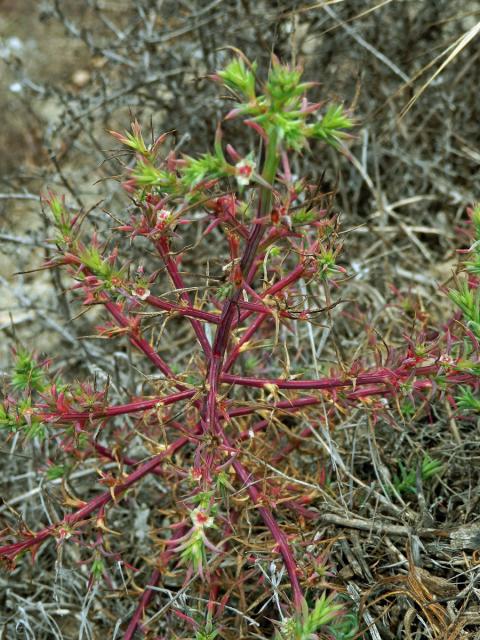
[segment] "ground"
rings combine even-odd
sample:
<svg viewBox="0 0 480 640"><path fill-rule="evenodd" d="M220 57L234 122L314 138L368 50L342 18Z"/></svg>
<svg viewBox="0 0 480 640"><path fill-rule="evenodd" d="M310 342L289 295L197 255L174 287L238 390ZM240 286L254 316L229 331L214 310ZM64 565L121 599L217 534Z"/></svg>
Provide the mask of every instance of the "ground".
<svg viewBox="0 0 480 640"><path fill-rule="evenodd" d="M128 202L114 179L120 165L108 129L127 129L132 115L157 131L174 129L180 151L192 154L209 147L227 100L207 78L231 55L223 46L235 46L266 67L272 50L283 59L302 63L317 99L341 100L354 112L358 125L344 155L318 148L300 158L293 170L321 184L322 192L336 191L334 210L341 215L342 263L351 278L340 293L351 306L336 306L329 321L315 327L313 339L322 368L341 361L347 369L359 352L373 359L369 346L375 341L385 345L385 360L405 345L405 337L417 336L419 322L431 333L450 324L455 312L446 292L454 283L460 250L470 246L466 210L477 198L475 179L480 159L478 77L478 9L475 2L362 2L358 0L300 6L295 2L96 2L0 0L0 104L4 123L0 130L0 315L2 372L6 375L15 344L55 357L56 365L73 377L94 376L103 383L110 377L118 393L140 394L143 384L136 357L123 345L110 346L88 339L102 316L98 308L84 315L66 277L35 269L53 252L52 227L43 214L39 196L51 188L65 194L69 207L85 210L102 201L89 215L90 228L105 234L112 223L103 210L122 215ZM439 638L435 624L448 628L448 638L475 638L480 620L478 595L479 501L479 435L477 419L462 420L444 396L431 405L403 406L401 419L392 405L391 419L372 426L366 409L336 419L327 441L311 450L307 443L286 471L298 479L317 483L319 467L328 469L328 496L316 497L319 517L314 533L327 557L333 583L365 608L360 618L367 638ZM88 572L75 545L42 550L37 568L26 560L0 578L0 628L5 638L114 638L131 614L148 574L122 576L120 567L111 568L111 583L87 592ZM59 481L44 482L44 445L30 441L20 449L5 440L0 451L1 529L15 519L14 508L34 530L54 517L64 497ZM140 492L118 506L108 526L125 531L135 563L153 552L140 531L155 516L151 506L160 485L148 479ZM388 488L403 467L414 473L414 490L392 495ZM442 472L422 483L420 465L426 454L442 463ZM178 347L179 361L188 351L188 337L179 330L169 337ZM310 335L304 334L303 366L312 367ZM240 150L246 134L224 122L225 135L236 136ZM276 613L273 604L263 615L264 637L272 632L265 621ZM72 481L75 493L89 492L82 477ZM86 477L95 478L95 461L85 466ZM164 593L152 607L151 616L164 605ZM191 272L202 256L192 256ZM444 62L446 68L428 82Z"/></svg>

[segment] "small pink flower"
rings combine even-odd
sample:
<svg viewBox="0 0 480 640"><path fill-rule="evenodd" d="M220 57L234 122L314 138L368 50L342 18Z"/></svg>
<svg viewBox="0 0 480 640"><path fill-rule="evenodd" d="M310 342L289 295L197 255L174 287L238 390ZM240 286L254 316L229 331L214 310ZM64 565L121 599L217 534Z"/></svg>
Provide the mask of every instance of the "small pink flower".
<svg viewBox="0 0 480 640"><path fill-rule="evenodd" d="M203 474L202 469L200 468L193 468L190 473L191 479L193 482L198 483L202 480Z"/></svg>
<svg viewBox="0 0 480 640"><path fill-rule="evenodd" d="M137 298L141 300L145 300L149 297L151 293L149 289L141 286L139 286L132 290L132 295Z"/></svg>
<svg viewBox="0 0 480 640"><path fill-rule="evenodd" d="M206 511L199 507L193 510L190 514L191 519L195 529L200 529L209 528L213 526L214 522L214 518L207 513Z"/></svg>
<svg viewBox="0 0 480 640"><path fill-rule="evenodd" d="M171 211L170 211L166 209L160 209L157 213L157 222L156 224L157 228L164 229L165 227L168 223L171 217Z"/></svg>
<svg viewBox="0 0 480 640"><path fill-rule="evenodd" d="M238 162L235 166L236 170L236 177L237 183L241 186L245 186L249 184L256 165L255 166L255 162L247 158L244 158Z"/></svg>

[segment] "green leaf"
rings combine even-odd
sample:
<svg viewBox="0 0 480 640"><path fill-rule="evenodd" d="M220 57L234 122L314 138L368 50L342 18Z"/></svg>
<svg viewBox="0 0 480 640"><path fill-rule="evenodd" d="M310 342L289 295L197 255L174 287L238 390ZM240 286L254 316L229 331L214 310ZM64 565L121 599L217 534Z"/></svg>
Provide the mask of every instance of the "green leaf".
<svg viewBox="0 0 480 640"><path fill-rule="evenodd" d="M279 633L277 633L276 638L284 640L312 640L317 637L315 632L323 630L327 632L331 631L330 623L334 621L339 615L342 605L334 602L333 595L327 596L324 591L318 600L316 600L313 610L309 610L308 604L304 598L302 604L301 611L297 616L283 621Z"/></svg>
<svg viewBox="0 0 480 640"><path fill-rule="evenodd" d="M407 469L401 462L399 462L400 476L395 476L393 480L393 484L396 490L400 493L416 493L416 479L417 477L416 468ZM422 460L421 473L422 480L426 481L440 474L444 468L443 464L439 461L431 458L427 453Z"/></svg>
<svg viewBox="0 0 480 640"><path fill-rule="evenodd" d="M458 408L464 411L472 411L478 413L480 412L480 399L474 397L472 390L468 387L460 387L460 393L457 397L456 400Z"/></svg>
<svg viewBox="0 0 480 640"><path fill-rule="evenodd" d="M333 146L338 146L340 139L345 138L347 134L342 130L352 128L354 124L350 117L347 116L342 105L330 105L326 113L320 121L310 127L310 135L323 140Z"/></svg>
<svg viewBox="0 0 480 640"><path fill-rule="evenodd" d="M186 166L181 169L182 177L182 182L187 188L191 188L195 186L204 179L216 179L227 175L225 161L217 156L207 153L196 159L189 157L186 158L187 162Z"/></svg>
<svg viewBox="0 0 480 640"><path fill-rule="evenodd" d="M306 140L305 131L305 124L303 118L292 118L282 113L277 113L272 119L272 121L278 129L279 137L284 143L286 148L300 151L305 145Z"/></svg>
<svg viewBox="0 0 480 640"><path fill-rule="evenodd" d="M472 209L471 216L472 214L472 222L474 226L476 239L479 240L480 238L480 204L475 204Z"/></svg>
<svg viewBox="0 0 480 640"><path fill-rule="evenodd" d="M307 633L313 633L323 626L328 624L333 621L341 607L339 604L334 604L331 596L327 598L325 591L317 601L316 601L314 609L309 613L307 621L305 623L305 629Z"/></svg>
<svg viewBox="0 0 480 640"><path fill-rule="evenodd" d="M310 85L307 83L300 84L302 72L299 68L292 69L287 65L283 65L277 62L274 62L269 72L266 87L266 94L270 97L273 110L281 110L286 105L303 94Z"/></svg>
<svg viewBox="0 0 480 640"><path fill-rule="evenodd" d="M32 439L37 438L40 440L44 440L47 435L47 426L43 423L37 418L33 418L29 423L25 425L25 434L27 438Z"/></svg>
<svg viewBox="0 0 480 640"><path fill-rule="evenodd" d="M95 558L92 564L92 574L95 580L99 580L102 576L104 572L105 568L104 562L103 562L102 558Z"/></svg>
<svg viewBox="0 0 480 640"><path fill-rule="evenodd" d="M476 337L480 338L480 293L478 289L471 289L467 281L463 281L459 284L458 289L453 289L449 291L449 297L459 308L462 312L468 328L474 333Z"/></svg>
<svg viewBox="0 0 480 640"><path fill-rule="evenodd" d="M308 224L312 222L317 218L318 214L315 210L308 210L303 208L294 212L291 216L292 224L295 225L303 225Z"/></svg>
<svg viewBox="0 0 480 640"><path fill-rule="evenodd" d="M141 188L151 188L155 187L166 193L170 193L175 192L177 184L177 176L172 172L162 170L156 167L151 163L143 159L137 162L130 176L135 180L137 186Z"/></svg>
<svg viewBox="0 0 480 640"><path fill-rule="evenodd" d="M96 246L90 246L79 252L79 257L83 264L109 288L115 280L120 280L122 277L122 272L114 268L108 258L104 258Z"/></svg>
<svg viewBox="0 0 480 640"><path fill-rule="evenodd" d="M0 428L2 428L14 432L18 429L18 425L16 420L7 412L4 405L0 405Z"/></svg>
<svg viewBox="0 0 480 640"><path fill-rule="evenodd" d="M67 472L69 468L67 465L53 465L48 468L46 472L46 476L48 480L53 480L58 479L64 476Z"/></svg>
<svg viewBox="0 0 480 640"><path fill-rule="evenodd" d="M43 370L37 363L29 352L22 350L17 353L16 361L14 367L14 373L12 377L12 385L16 391L21 391L29 390L36 391L42 391L46 388L46 383Z"/></svg>
<svg viewBox="0 0 480 640"><path fill-rule="evenodd" d="M226 87L234 91L238 91L250 100L255 99L255 79L256 63L251 64L251 69L248 69L244 61L240 56L232 60L225 68L226 69L217 72L218 77L222 80Z"/></svg>

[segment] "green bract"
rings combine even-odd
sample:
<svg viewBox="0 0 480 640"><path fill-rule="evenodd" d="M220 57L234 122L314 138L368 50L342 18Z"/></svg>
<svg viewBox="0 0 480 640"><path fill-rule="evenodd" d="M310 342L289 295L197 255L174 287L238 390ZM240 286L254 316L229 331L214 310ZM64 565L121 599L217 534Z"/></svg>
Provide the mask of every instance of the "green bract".
<svg viewBox="0 0 480 640"><path fill-rule="evenodd" d="M53 480L61 478L66 474L70 467L66 465L53 465L48 468L46 472L46 476L48 480Z"/></svg>
<svg viewBox="0 0 480 640"><path fill-rule="evenodd" d="M265 87L266 94L269 96L272 110L281 109L290 102L304 94L307 88L312 85L306 83L300 84L302 73L300 69L292 69L275 61L272 65Z"/></svg>
<svg viewBox="0 0 480 640"><path fill-rule="evenodd" d="M353 120L346 115L342 105L331 105L323 117L318 122L310 123L311 115L318 111L322 105L307 103L306 92L314 83L301 82L302 70L283 65L274 57L266 80L263 94L255 95L255 76L254 71L248 70L243 60L240 58L231 62L224 71L217 72L217 76L227 88L236 92L240 91L247 99L247 102L237 104L236 108L230 113L230 117L241 115L247 115L264 129L268 136L275 130L279 140L284 148L300 151L306 146L308 138L318 138L333 146L338 146L339 140L345 137L345 130L353 127Z"/></svg>
<svg viewBox="0 0 480 640"><path fill-rule="evenodd" d="M401 493L416 493L416 483L417 473L416 469L408 469L399 462L400 472L400 476L395 476L393 482L394 485L397 491ZM440 474L444 468L442 463L440 461L433 459L429 456L425 455L422 461L420 472L422 480L426 481Z"/></svg>
<svg viewBox="0 0 480 640"><path fill-rule="evenodd" d="M132 177L140 187L158 187L162 192L169 193L174 191L177 181L176 177L174 173L159 169L149 162L144 160L139 160L132 171L131 175Z"/></svg>
<svg viewBox="0 0 480 640"><path fill-rule="evenodd" d="M12 385L16 391L30 390L35 391L42 391L45 387L45 382L43 370L36 362L31 354L26 351L19 351L17 354L17 358L14 367L14 373L12 377Z"/></svg>
<svg viewBox="0 0 480 640"><path fill-rule="evenodd" d="M186 158L186 163L185 167L181 169L182 177L181 179L184 186L188 188L192 188L206 178L211 179L220 178L227 174L226 169L227 165L223 158L207 153L196 159L189 157Z"/></svg>
<svg viewBox="0 0 480 640"><path fill-rule="evenodd" d="M344 112L343 106L339 105L331 105L321 120L315 124L310 130L310 135L323 140L333 146L337 146L340 139L344 138L346 134L344 130L349 129L353 126L353 122Z"/></svg>
<svg viewBox="0 0 480 640"><path fill-rule="evenodd" d="M251 68L248 69L243 59L239 57L233 59L226 67L224 70L216 72L226 86L234 91L239 91L244 94L248 99L255 99L255 79L256 63L251 64Z"/></svg>
<svg viewBox="0 0 480 640"><path fill-rule="evenodd" d="M317 598L313 609L311 611L305 599L302 604L302 610L297 617L288 619L283 622L281 626L280 631L275 637L279 640L314 640L319 636L315 635L317 631L324 631L328 633L332 630L328 626L335 620L343 606L335 602L332 596L327 596L324 591L318 600Z"/></svg>
<svg viewBox="0 0 480 640"><path fill-rule="evenodd" d="M80 251L79 256L83 263L95 276L104 281L104 285L111 286L115 278L120 278L122 274L119 270L115 269L109 260L103 257L98 249L94 246L86 248Z"/></svg>
<svg viewBox="0 0 480 640"><path fill-rule="evenodd" d="M457 397L456 400L458 408L463 411L472 411L478 413L480 412L480 399L476 398L473 394L472 390L468 387L463 387L460 389L460 393Z"/></svg>
<svg viewBox="0 0 480 640"><path fill-rule="evenodd" d="M450 298L462 311L467 325L475 335L478 338L480 338L480 294L478 289L470 287L467 281L462 281L459 285L457 289L449 291Z"/></svg>

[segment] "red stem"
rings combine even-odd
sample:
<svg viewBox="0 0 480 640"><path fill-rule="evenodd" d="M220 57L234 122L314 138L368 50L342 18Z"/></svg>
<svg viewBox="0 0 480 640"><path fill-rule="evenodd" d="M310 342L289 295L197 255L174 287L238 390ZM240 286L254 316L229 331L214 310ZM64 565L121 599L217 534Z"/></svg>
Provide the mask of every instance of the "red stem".
<svg viewBox="0 0 480 640"><path fill-rule="evenodd" d="M160 570L155 569L152 574L149 581L142 594L138 605L131 619L124 636L124 640L132 640L132 639L139 624L141 617L148 606L154 594L152 587L156 587L160 580L161 574Z"/></svg>
<svg viewBox="0 0 480 640"><path fill-rule="evenodd" d="M172 258L170 254L170 249L167 237L162 237L156 244L157 249L161 255L173 283L177 289L181 290L180 297L187 305L191 305L190 297L187 291L183 291L185 285L177 267L176 263ZM203 350L206 357L210 357L212 352L210 344L206 336L204 326L196 319L190 318L191 325L196 335L197 339Z"/></svg>
<svg viewBox="0 0 480 640"><path fill-rule="evenodd" d="M111 406L101 410L86 412L74 412L54 414L50 413L39 414L40 417L52 419L58 417L61 421L88 420L122 415L144 411L154 408L159 405L166 406L192 397L197 393L193 390L186 390L174 394L149 400L135 401L122 405Z"/></svg>
<svg viewBox="0 0 480 640"><path fill-rule="evenodd" d="M139 336L136 336L129 333L129 338L130 342L142 351L147 357L166 377L174 379L175 377L173 373L166 363L156 352L147 341ZM121 310L118 304L111 301L107 294L104 291L100 296L100 300L121 327L131 328L130 321ZM71 264L82 265L81 260L76 256L72 256ZM83 272L87 275L93 275L93 272L83 266Z"/></svg>
<svg viewBox="0 0 480 640"><path fill-rule="evenodd" d="M131 343L143 352L152 363L168 378L174 379L175 375L170 368L145 339L129 333L128 337ZM120 326L125 327L132 327L127 317L122 312L117 304L108 300L107 296L102 296L104 305Z"/></svg>
<svg viewBox="0 0 480 640"><path fill-rule="evenodd" d="M218 324L220 320L220 316L219 315L201 310L188 305L184 306L165 301L153 295L149 295L144 301L154 307L161 309L170 313L175 313L179 315L191 318L195 318L214 324Z"/></svg>
<svg viewBox="0 0 480 640"><path fill-rule="evenodd" d="M140 618L148 606L154 594L154 589L151 587L156 587L160 579L162 574L160 570L156 569L153 572L151 577L140 598L138 605L131 619L124 636L124 640L132 640L136 630L140 625ZM167 565L170 558L172 556L176 553L175 549L172 547L161 553L161 562L163 566ZM172 542L182 537L186 531L186 527L179 527L171 537L170 541Z"/></svg>
<svg viewBox="0 0 480 640"><path fill-rule="evenodd" d="M243 346L250 340L260 327L266 318L266 314L258 316L251 324L248 328L242 335L239 341L231 351L228 357L225 362L223 369L226 373L233 365L239 356L241 352ZM224 378L225 374L221 377Z"/></svg>
<svg viewBox="0 0 480 640"><path fill-rule="evenodd" d="M364 373L350 379L343 379L334 377L306 380L295 380L256 378L222 373L221 382L249 387L262 388L269 386L275 386L281 389L311 390L316 389L332 389L346 387L355 387L372 384L390 384L394 385L411 378L438 374L443 365L440 363L421 367L405 369L401 368L390 370L382 369L368 373ZM460 374L456 372L446 377L456 384L466 382L473 377L469 374ZM422 381L414 381L413 386L417 385ZM453 379L454 375L458 378Z"/></svg>
<svg viewBox="0 0 480 640"><path fill-rule="evenodd" d="M269 287L260 294L260 297L264 298L267 296L272 296L278 293L298 280L305 274L305 265L299 264L293 269L291 273L286 276L270 287ZM247 310L242 313L238 319L233 322L232 329L245 321L254 312L250 310Z"/></svg>
<svg viewBox="0 0 480 640"><path fill-rule="evenodd" d="M231 368L240 355L242 346L250 340L259 328L267 316L267 311L262 311L262 315L256 318L254 321L243 334L239 341L228 357L222 369L226 372ZM287 276L262 292L261 297L264 298L268 295L274 295L300 278L304 274L305 268L301 263ZM240 318L232 322L232 329L244 322L254 312L250 309L240 315Z"/></svg>
<svg viewBox="0 0 480 640"><path fill-rule="evenodd" d="M176 440L164 451L150 459L151 460L140 466L128 476L126 480L89 501L75 512L66 516L58 522L45 528L25 541L0 547L0 556L15 558L20 552L32 547L37 546L50 537L54 537L62 526L69 527L83 520L96 511L100 509L110 502L118 499L133 485L146 475L152 472L166 457L170 457L179 449L189 442L189 438L184 437Z"/></svg>
<svg viewBox="0 0 480 640"><path fill-rule="evenodd" d="M298 579L296 563L292 553L286 536L281 529L272 514L269 508L262 506L258 506L261 502L261 494L256 488L254 483L256 482L237 459L234 459L232 463L236 473L244 484L251 499L258 507L259 514L270 531L279 549L286 567L292 588L295 607L299 611L303 598L303 593ZM228 439L224 435L223 439L225 444L230 447Z"/></svg>

